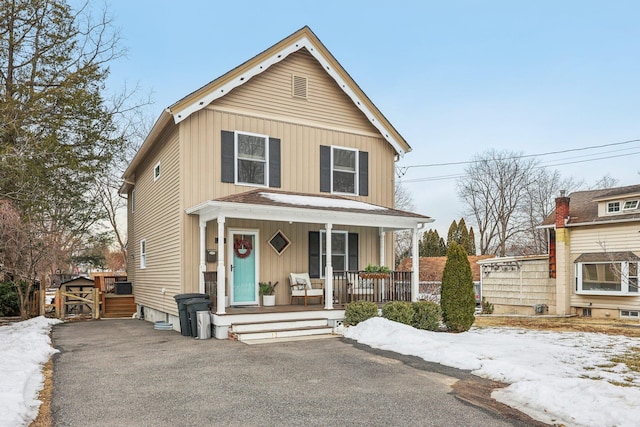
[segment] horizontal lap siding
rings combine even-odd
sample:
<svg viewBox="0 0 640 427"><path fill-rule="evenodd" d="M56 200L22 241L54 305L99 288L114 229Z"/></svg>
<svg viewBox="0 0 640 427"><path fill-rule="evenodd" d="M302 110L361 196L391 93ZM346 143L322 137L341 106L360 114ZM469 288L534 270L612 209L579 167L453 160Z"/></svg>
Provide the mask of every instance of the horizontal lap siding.
<svg viewBox="0 0 640 427"><path fill-rule="evenodd" d="M640 251L640 223L630 224L622 224L601 226L574 228L570 228L570 245L572 254L607 252L634 251Z"/></svg>
<svg viewBox="0 0 640 427"><path fill-rule="evenodd" d="M284 60L271 66L267 71L253 77L246 83L234 89L226 96L216 101L215 105L220 107L235 108L287 117L294 117L298 119L322 122L332 127L342 127L366 130L370 132L377 132L361 111L356 108L353 102L310 54L305 49L292 54ZM306 99L292 97L292 78L294 74L308 78L308 95Z"/></svg>
<svg viewBox="0 0 640 427"><path fill-rule="evenodd" d="M135 298L137 304L176 314L177 310L173 295L181 293L180 283L181 279L180 229L181 224L179 156L179 140L177 131L163 137L164 141L151 153L140 167L136 179L136 210L133 216L135 241L129 240L129 249L135 253L135 259L130 261L135 266ZM140 239L146 239L147 251L147 269L140 269ZM161 177L154 182L153 169L159 160L161 165ZM165 295L161 291L162 287L166 290Z"/></svg>
<svg viewBox="0 0 640 427"><path fill-rule="evenodd" d="M619 224L572 228L570 236L571 257L572 263L583 253L622 252L631 251L640 256L640 223L628 223L626 224ZM575 293L575 264L571 264L571 306L579 308L587 307L617 310L621 309L640 310L640 296L609 296L579 295Z"/></svg>

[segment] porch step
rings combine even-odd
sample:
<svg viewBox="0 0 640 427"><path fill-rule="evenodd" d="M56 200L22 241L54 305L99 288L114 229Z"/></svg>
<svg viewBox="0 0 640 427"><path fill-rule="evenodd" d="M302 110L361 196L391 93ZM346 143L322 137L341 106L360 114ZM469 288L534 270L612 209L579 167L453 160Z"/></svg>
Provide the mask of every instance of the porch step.
<svg viewBox="0 0 640 427"><path fill-rule="evenodd" d="M315 336L322 335L329 335L334 331L332 327L328 326L328 320L325 318L311 319L287 320L232 324L229 333L229 338L240 341L271 340L286 338Z"/></svg>

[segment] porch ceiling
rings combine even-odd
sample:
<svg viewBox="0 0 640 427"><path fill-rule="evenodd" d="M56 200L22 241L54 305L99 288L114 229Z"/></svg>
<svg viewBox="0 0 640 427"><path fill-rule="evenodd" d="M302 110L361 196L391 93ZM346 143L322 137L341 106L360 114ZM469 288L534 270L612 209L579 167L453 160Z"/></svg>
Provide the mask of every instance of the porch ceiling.
<svg viewBox="0 0 640 427"><path fill-rule="evenodd" d="M259 189L208 201L186 209L186 213L198 215L201 221L210 221L220 217L258 220L312 223L381 227L386 231L413 229L423 224L433 222L432 218L418 214L384 207L333 195L321 195L276 191L269 189Z"/></svg>

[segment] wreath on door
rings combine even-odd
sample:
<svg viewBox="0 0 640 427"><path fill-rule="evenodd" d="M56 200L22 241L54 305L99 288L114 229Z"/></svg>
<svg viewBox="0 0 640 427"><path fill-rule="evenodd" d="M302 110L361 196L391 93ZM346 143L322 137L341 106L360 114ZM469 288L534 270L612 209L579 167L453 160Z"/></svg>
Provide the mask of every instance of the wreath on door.
<svg viewBox="0 0 640 427"><path fill-rule="evenodd" d="M244 239L239 239L235 240L234 245L234 254L239 258L245 258L251 255L252 248L251 239L246 239L242 238Z"/></svg>

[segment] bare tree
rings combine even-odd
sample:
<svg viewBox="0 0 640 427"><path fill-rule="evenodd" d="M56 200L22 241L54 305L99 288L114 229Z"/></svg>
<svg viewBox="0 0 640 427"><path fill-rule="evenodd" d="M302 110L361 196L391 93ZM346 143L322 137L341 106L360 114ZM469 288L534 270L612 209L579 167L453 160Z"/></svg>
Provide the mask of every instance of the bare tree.
<svg viewBox="0 0 640 427"><path fill-rule="evenodd" d="M410 255L410 253L412 242L412 230L403 230L394 232L394 250L396 266L400 261L401 259ZM401 182L395 182L395 208L400 210L409 211L413 211L415 208L413 202L411 193L403 187Z"/></svg>
<svg viewBox="0 0 640 427"><path fill-rule="evenodd" d="M594 185L589 189L607 189L615 187L618 184L619 180L613 177L609 174L605 174L605 175L595 182Z"/></svg>
<svg viewBox="0 0 640 427"><path fill-rule="evenodd" d="M458 195L468 206L468 216L474 219L478 227L480 250L481 254L494 253L501 256L506 255L508 241L526 229L526 218L520 209L529 182L536 163L534 159L523 159L519 153L504 151L489 150L474 157L472 164L465 169L465 176L458 180Z"/></svg>
<svg viewBox="0 0 640 427"><path fill-rule="evenodd" d="M555 209L555 199L559 194L562 189L571 192L577 190L583 185L582 181L578 182L574 181L573 178L563 178L559 171L542 168L538 168L531 173L530 181L526 187L523 201L521 207L525 215L526 221L526 230L519 243L511 246L518 246L517 251L521 254L535 254L546 253L548 246L546 230L541 230L537 228L545 218L552 214Z"/></svg>

